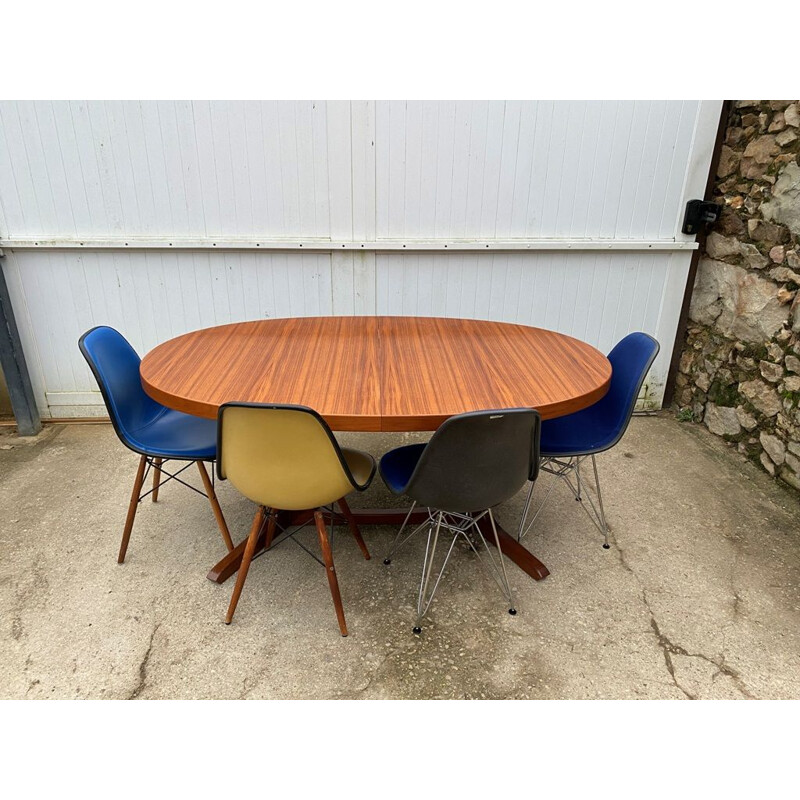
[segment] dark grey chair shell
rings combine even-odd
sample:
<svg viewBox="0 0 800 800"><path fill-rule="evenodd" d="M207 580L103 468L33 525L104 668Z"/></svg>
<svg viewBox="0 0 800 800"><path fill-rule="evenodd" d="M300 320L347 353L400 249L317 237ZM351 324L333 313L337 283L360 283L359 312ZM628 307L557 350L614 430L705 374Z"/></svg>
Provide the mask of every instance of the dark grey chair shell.
<svg viewBox="0 0 800 800"><path fill-rule="evenodd" d="M539 413L532 409L518 408L471 412L451 417L436 431L422 453L404 491L410 497L421 505L448 511L472 512L493 507L507 500L519 491L538 469L541 422Z"/></svg>

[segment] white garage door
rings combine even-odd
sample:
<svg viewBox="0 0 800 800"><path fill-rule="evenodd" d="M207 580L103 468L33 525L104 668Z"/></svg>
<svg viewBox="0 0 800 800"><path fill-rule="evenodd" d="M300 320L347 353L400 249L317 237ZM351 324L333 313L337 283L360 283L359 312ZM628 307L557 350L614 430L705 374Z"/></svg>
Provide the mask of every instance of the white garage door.
<svg viewBox="0 0 800 800"><path fill-rule="evenodd" d="M0 103L0 243L5 271L39 408L43 418L104 414L97 388L75 345L81 333L96 323L118 327L142 353L168 338L196 328L253 318L329 314L415 314L507 320L554 329L579 337L605 351L632 329L656 335L663 347L647 382L643 405L660 405L694 241L679 232L685 202L703 195L721 107L720 102L62 102Z"/></svg>

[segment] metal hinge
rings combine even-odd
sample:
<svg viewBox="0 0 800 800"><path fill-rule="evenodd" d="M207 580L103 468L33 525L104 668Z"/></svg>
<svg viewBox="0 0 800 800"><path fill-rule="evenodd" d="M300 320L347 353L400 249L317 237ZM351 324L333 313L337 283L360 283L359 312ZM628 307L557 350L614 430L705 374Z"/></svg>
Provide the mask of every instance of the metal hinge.
<svg viewBox="0 0 800 800"><path fill-rule="evenodd" d="M704 227L708 227L714 224L718 221L721 214L722 206L718 204L711 202L699 200L691 200L687 202L685 214L682 227L682 233L689 235L693 235L699 233Z"/></svg>

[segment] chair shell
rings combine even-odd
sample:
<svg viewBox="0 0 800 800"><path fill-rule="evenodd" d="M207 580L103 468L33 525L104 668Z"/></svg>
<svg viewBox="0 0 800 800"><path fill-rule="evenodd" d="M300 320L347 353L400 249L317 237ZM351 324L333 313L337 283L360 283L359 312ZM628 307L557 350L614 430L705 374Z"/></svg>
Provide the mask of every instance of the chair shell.
<svg viewBox="0 0 800 800"><path fill-rule="evenodd" d="M150 454L151 450L137 438L137 434L151 425L168 410L147 395L142 386L139 371L141 359L127 340L116 330L107 326L96 326L80 336L78 345L97 382L115 431L122 442L130 449L141 454Z"/></svg>
<svg viewBox="0 0 800 800"><path fill-rule="evenodd" d="M659 343L647 333L635 332L623 338L607 355L612 367L612 376L608 391L602 399L585 409L562 417L544 421L542 425L542 456L557 455L587 455L604 451L616 445L625 433L633 413L641 387L660 349Z"/></svg>
<svg viewBox="0 0 800 800"><path fill-rule="evenodd" d="M243 495L266 507L284 510L303 510L328 505L355 490L363 490L369 485L376 467L371 458L365 459L361 453L340 448L324 419L314 410L303 406L229 403L221 406L218 415L218 476L222 479L229 479Z"/></svg>
<svg viewBox="0 0 800 800"><path fill-rule="evenodd" d="M496 506L513 496L535 472L541 424L538 412L525 408L469 412L451 417L442 424L425 447L413 446L392 451L381 460L381 473L388 473L391 461L404 455L402 451L411 450L418 459L405 485L399 486L395 481L386 483L396 494L406 494L421 505L448 511L472 512Z"/></svg>

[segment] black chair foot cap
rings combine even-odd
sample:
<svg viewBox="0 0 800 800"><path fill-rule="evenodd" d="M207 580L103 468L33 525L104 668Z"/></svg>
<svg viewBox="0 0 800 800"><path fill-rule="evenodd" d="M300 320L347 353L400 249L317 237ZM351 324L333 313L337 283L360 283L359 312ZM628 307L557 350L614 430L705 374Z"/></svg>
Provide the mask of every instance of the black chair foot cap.
<svg viewBox="0 0 800 800"><path fill-rule="evenodd" d="M574 499L578 502L582 501L581 500L581 497L577 497Z"/></svg>
<svg viewBox="0 0 800 800"><path fill-rule="evenodd" d="M421 634L422 630L421 627L417 626L416 625L413 629L413 633L418 635Z"/></svg>
<svg viewBox="0 0 800 800"><path fill-rule="evenodd" d="M601 546L605 549L610 549L610 545L606 543L605 543Z"/></svg>
<svg viewBox="0 0 800 800"><path fill-rule="evenodd" d="M513 616L517 614L517 612L515 608L509 608L509 612L508 613Z"/></svg>
<svg viewBox="0 0 800 800"><path fill-rule="evenodd" d="M391 559L387 558L386 557L383 561L384 565L390 565L391 563Z"/></svg>

